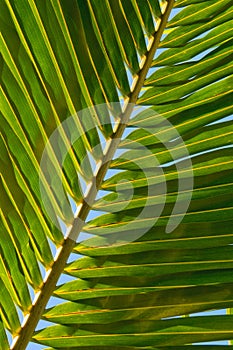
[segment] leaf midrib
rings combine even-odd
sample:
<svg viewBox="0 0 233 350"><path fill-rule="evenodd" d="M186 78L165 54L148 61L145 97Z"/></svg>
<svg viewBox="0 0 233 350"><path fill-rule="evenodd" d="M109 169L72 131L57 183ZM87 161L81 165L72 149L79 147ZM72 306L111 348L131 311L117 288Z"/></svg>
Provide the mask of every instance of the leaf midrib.
<svg viewBox="0 0 233 350"><path fill-rule="evenodd" d="M40 292L36 296L29 314L25 318L23 327L20 329L19 333L14 339L11 349L14 350L24 350L28 344L39 321L42 315L50 297L55 289L57 282L76 243L75 237L80 233L87 216L92 207L86 203L93 203L96 196L97 190L101 185L111 162L107 160L112 158L121 140L121 138L131 114L133 107L137 100L140 92L145 80L148 71L151 66L155 53L159 45L161 37L165 28L175 0L171 0L167 2L167 6L161 18L161 22L157 31L154 35L152 45L146 55L146 59L143 66L138 74L138 78L131 93L125 103L125 109L121 116L121 121L112 137L112 139L107 152L102 161L102 166L100 167L96 177L85 200L77 216L75 217L68 236L64 241L62 246L58 249L53 266L51 268L47 273L46 277Z"/></svg>

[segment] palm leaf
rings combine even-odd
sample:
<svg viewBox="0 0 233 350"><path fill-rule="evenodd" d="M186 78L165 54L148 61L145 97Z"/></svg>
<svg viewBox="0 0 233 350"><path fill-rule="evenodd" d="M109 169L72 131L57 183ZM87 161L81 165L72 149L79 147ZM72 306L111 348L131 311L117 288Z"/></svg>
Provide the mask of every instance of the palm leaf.
<svg viewBox="0 0 233 350"><path fill-rule="evenodd" d="M233 254L232 157L232 15L233 5L231 0L170 0L166 1L152 0L74 0L68 1L0 0L2 58L1 63L1 181L0 340L0 349L30 349L30 341L55 349L180 349L203 348L202 342L233 340L232 313L224 314L220 310L233 308L232 285ZM75 240L80 233L91 238L79 243ZM208 311L219 311L219 315L201 314ZM52 304L52 296L60 299L61 303ZM36 326L41 319L52 324L47 328L43 322ZM58 191L61 179L63 188Z"/></svg>

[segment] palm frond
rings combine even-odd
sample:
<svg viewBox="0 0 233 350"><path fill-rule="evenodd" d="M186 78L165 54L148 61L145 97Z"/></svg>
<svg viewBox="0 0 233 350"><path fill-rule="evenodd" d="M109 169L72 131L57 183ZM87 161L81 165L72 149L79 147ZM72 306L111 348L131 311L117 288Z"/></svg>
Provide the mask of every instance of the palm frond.
<svg viewBox="0 0 233 350"><path fill-rule="evenodd" d="M0 349L24 350L32 342L56 349L126 349L203 349L202 342L233 340L232 313L215 315L198 313L233 308L232 279L233 208L232 203L232 95L232 0L167 0L95 0L47 1L1 0L1 124L0 155L1 159L0 312ZM51 322L51 326L37 330L39 320ZM52 306L49 299L53 296L60 298L61 304ZM75 240L80 234L93 236L80 243Z"/></svg>

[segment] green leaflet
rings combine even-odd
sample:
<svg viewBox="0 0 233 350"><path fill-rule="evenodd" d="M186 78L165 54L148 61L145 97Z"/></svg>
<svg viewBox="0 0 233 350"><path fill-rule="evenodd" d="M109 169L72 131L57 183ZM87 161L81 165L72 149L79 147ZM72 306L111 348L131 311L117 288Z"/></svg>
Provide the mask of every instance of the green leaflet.
<svg viewBox="0 0 233 350"><path fill-rule="evenodd" d="M161 291L148 291L141 289L140 293L123 295L120 289L114 297L109 295L108 299L104 298L87 299L76 302L71 302L58 305L47 311L44 315L44 319L61 324L75 324L80 323L84 324L109 323L129 320L133 318L137 320L143 319L146 320L158 320L162 318L182 315L185 309L192 313L203 310L210 310L217 307L223 307L229 303L233 305L232 293L227 288L231 288L231 284L224 284L215 288L211 286L205 287L178 288L180 290L168 289Z"/></svg>
<svg viewBox="0 0 233 350"><path fill-rule="evenodd" d="M76 251L81 253L81 254L93 256L112 255L138 253L145 251L156 251L162 249L172 248L176 249L185 248L197 248L201 246L205 248L221 246L232 242L232 234L231 230L232 220L220 222L198 222L190 224L188 223L181 223L178 230L176 228L171 236L165 234L165 226L156 226L152 228L138 240L122 246L109 246L103 236L102 239L94 238L89 239L89 246L81 245L77 245ZM207 233L211 231L211 236ZM94 245L92 248L92 240Z"/></svg>
<svg viewBox="0 0 233 350"><path fill-rule="evenodd" d="M180 299L178 288L180 289L180 293L186 293L187 297L189 294L189 289L184 288L190 287L191 292L195 292L204 287L199 287L203 283L211 290L213 282L217 281L217 283L221 284L221 288L227 287L228 283L231 283L232 279L232 269L220 269L216 270L208 271L208 275L205 280L206 270L193 272L172 274L166 275L162 278L144 277L132 276L129 283L127 285L127 279L123 277L119 277L114 283L114 278L108 277L100 278L97 283L95 279L83 280L81 279L70 282L61 286L56 290L55 295L59 297L64 297L68 300L75 301L81 301L92 298L98 298L120 296L127 300L127 295L131 295L131 299L135 295L148 295L148 293L153 293L157 292L158 296L163 295L165 299L166 293L174 294L174 298L177 298L176 293L178 293ZM162 303L156 307L161 307ZM195 284L198 288L194 288ZM213 293L213 298L215 297Z"/></svg>
<svg viewBox="0 0 233 350"><path fill-rule="evenodd" d="M132 2L128 2L123 1L121 4L124 11L124 15L128 14L127 15L127 21L135 43L136 47L138 51L141 56L146 53L147 49L145 41L145 36L143 32L143 29L140 22L140 17L136 11L136 10Z"/></svg>
<svg viewBox="0 0 233 350"><path fill-rule="evenodd" d="M231 38L230 31L232 24L232 20L228 20L231 19L232 15L228 11L221 16L221 20L219 26L213 26L213 29L202 38L200 39L194 39L193 41L185 43L185 51L184 48L183 42L179 43L181 47L171 47L170 49L163 52L161 54L158 58L154 63L155 66L160 66L174 64L186 61L200 54L204 51L213 47L217 44L222 43L230 39ZM180 36L183 39L184 36L182 32ZM196 25L199 30L200 26ZM187 39L193 39L192 37ZM197 35L201 33L198 32Z"/></svg>
<svg viewBox="0 0 233 350"><path fill-rule="evenodd" d="M163 86L165 85L168 89L170 84L178 85L183 84L196 77L207 73L232 58L232 50L228 50L231 44L231 40L229 40L212 51L199 60L191 62L183 63L177 65L159 69L154 73L146 80L145 85L153 85L154 82L158 86Z"/></svg>
<svg viewBox="0 0 233 350"><path fill-rule="evenodd" d="M196 270L198 265L198 271L223 269L232 268L232 262L231 249L222 247L220 248L211 248L200 250L197 254L196 249L184 250L169 250L157 251L156 254L152 251L146 254L139 253L114 256L111 258L102 257L94 258L86 257L69 265L65 270L71 275L82 278L108 277L119 276L125 276L143 277L151 278L175 273L178 274L191 272ZM223 255L218 255L218 259L213 254L217 252L223 251ZM141 264L137 264L139 260Z"/></svg>
<svg viewBox="0 0 233 350"><path fill-rule="evenodd" d="M2 306L1 315L1 319L4 319L4 323L7 324L7 327L9 331L13 334L15 334L20 328L20 322L19 320L17 311L15 306L11 298L10 299L9 291L5 285L2 279L0 279L0 284L1 288L0 290ZM1 340L3 340L3 345L5 342L5 347L6 345L6 334L4 338L4 333L2 329L1 331L2 335Z"/></svg>
<svg viewBox="0 0 233 350"><path fill-rule="evenodd" d="M208 0L206 1L205 2L205 7L202 6L204 5L200 2L196 4L192 4L179 13L170 21L169 26L182 26L199 23L201 24L203 21L203 17L205 17L211 20L214 16L215 17L221 13L223 9L226 9L231 2L227 0L223 1L218 1Z"/></svg>
<svg viewBox="0 0 233 350"><path fill-rule="evenodd" d="M123 346L129 342L133 345L138 346L145 346L145 340L148 345L158 346L161 345L184 345L185 341L191 342L200 341L207 341L216 338L220 340L228 337L232 338L232 332L231 328L232 316L215 316L207 317L186 318L160 321L129 321L124 324L120 323L112 323L108 328L105 324L105 335L99 334L101 325L97 325L93 327L90 325L84 325L77 329L77 327L59 326L49 327L45 330L36 334L34 338L38 341L42 341L48 345L57 346L93 346L97 345L108 346L114 345ZM144 334L142 338L142 331Z"/></svg>
<svg viewBox="0 0 233 350"><path fill-rule="evenodd" d="M97 1L97 3L94 1L89 2L90 11L95 27L95 31L97 34L97 38L104 51L106 50L106 47L110 46L110 39L111 41L112 50L108 51L110 62L107 64L111 65L117 80L118 84L118 88L122 91L123 95L127 95L129 93L130 89L123 60L118 58L123 56L118 44L117 38L114 32L113 25L110 16L108 9L107 11L108 6L106 1Z"/></svg>
<svg viewBox="0 0 233 350"><path fill-rule="evenodd" d="M178 100L185 96L194 92L218 80L225 78L233 73L233 67L226 63L226 65L222 64L220 68L213 69L209 74L207 73L202 76L195 79L185 84L181 87L176 86L167 88L168 87L158 87L157 89L151 88L142 95L141 99L141 103L148 103L152 99L154 100L156 95L156 103L158 104L165 103Z"/></svg>
<svg viewBox="0 0 233 350"><path fill-rule="evenodd" d="M3 323L1 318L0 321L0 344L2 349L4 350L8 350L9 348L9 346L6 334L4 328Z"/></svg>
<svg viewBox="0 0 233 350"><path fill-rule="evenodd" d="M189 31L186 30L188 26L183 26L181 25L177 27L176 34L176 40L175 37L175 31L170 32L161 45L161 47L165 46L166 47L178 47L178 48L182 45L186 44L190 45L189 41L202 34L209 30L213 29L212 36L213 38L220 33L219 29L221 28L221 24L227 21L231 22L232 16L232 6L226 6L231 4L230 0L220 1L215 2L211 1L212 4L211 9L214 14L214 8L218 7L218 13L214 16L206 16L202 7L202 23L189 24ZM207 33L203 40L210 39L210 35ZM208 21L204 20L208 17ZM200 39L196 41L200 43ZM191 16L195 15L192 12ZM196 43L194 40L194 45ZM208 46L208 40L207 43Z"/></svg>
<svg viewBox="0 0 233 350"><path fill-rule="evenodd" d="M147 1L145 2L141 0L137 0L132 2L134 7L135 7L136 13L137 11L143 24L143 26L148 36L149 36L153 35L155 30L154 25L152 14L148 3Z"/></svg>
<svg viewBox="0 0 233 350"><path fill-rule="evenodd" d="M118 2L112 0L108 8L112 15L110 16L112 23L114 29L116 33L116 37L118 40L118 44L122 54L125 59L126 63L134 76L140 70L137 55L137 51L131 34L125 18L121 10L120 5Z"/></svg>
<svg viewBox="0 0 233 350"><path fill-rule="evenodd" d="M158 0L154 1L149 0L149 3L155 16L156 17L160 18L161 14L161 10L159 1Z"/></svg>

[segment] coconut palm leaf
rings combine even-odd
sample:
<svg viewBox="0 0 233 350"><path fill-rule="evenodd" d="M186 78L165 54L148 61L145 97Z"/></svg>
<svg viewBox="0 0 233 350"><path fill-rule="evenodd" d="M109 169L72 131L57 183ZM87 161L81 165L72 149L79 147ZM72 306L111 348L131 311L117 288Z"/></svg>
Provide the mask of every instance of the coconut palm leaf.
<svg viewBox="0 0 233 350"><path fill-rule="evenodd" d="M233 138L232 117L232 32L233 0L127 0L48 0L0 0L1 34L1 122L0 155L1 159L0 284L0 348L18 350L36 348L36 343L51 349L135 350L140 349L203 349L202 342L233 341L232 312L225 313L220 310L233 308L233 269L232 142Z"/></svg>

